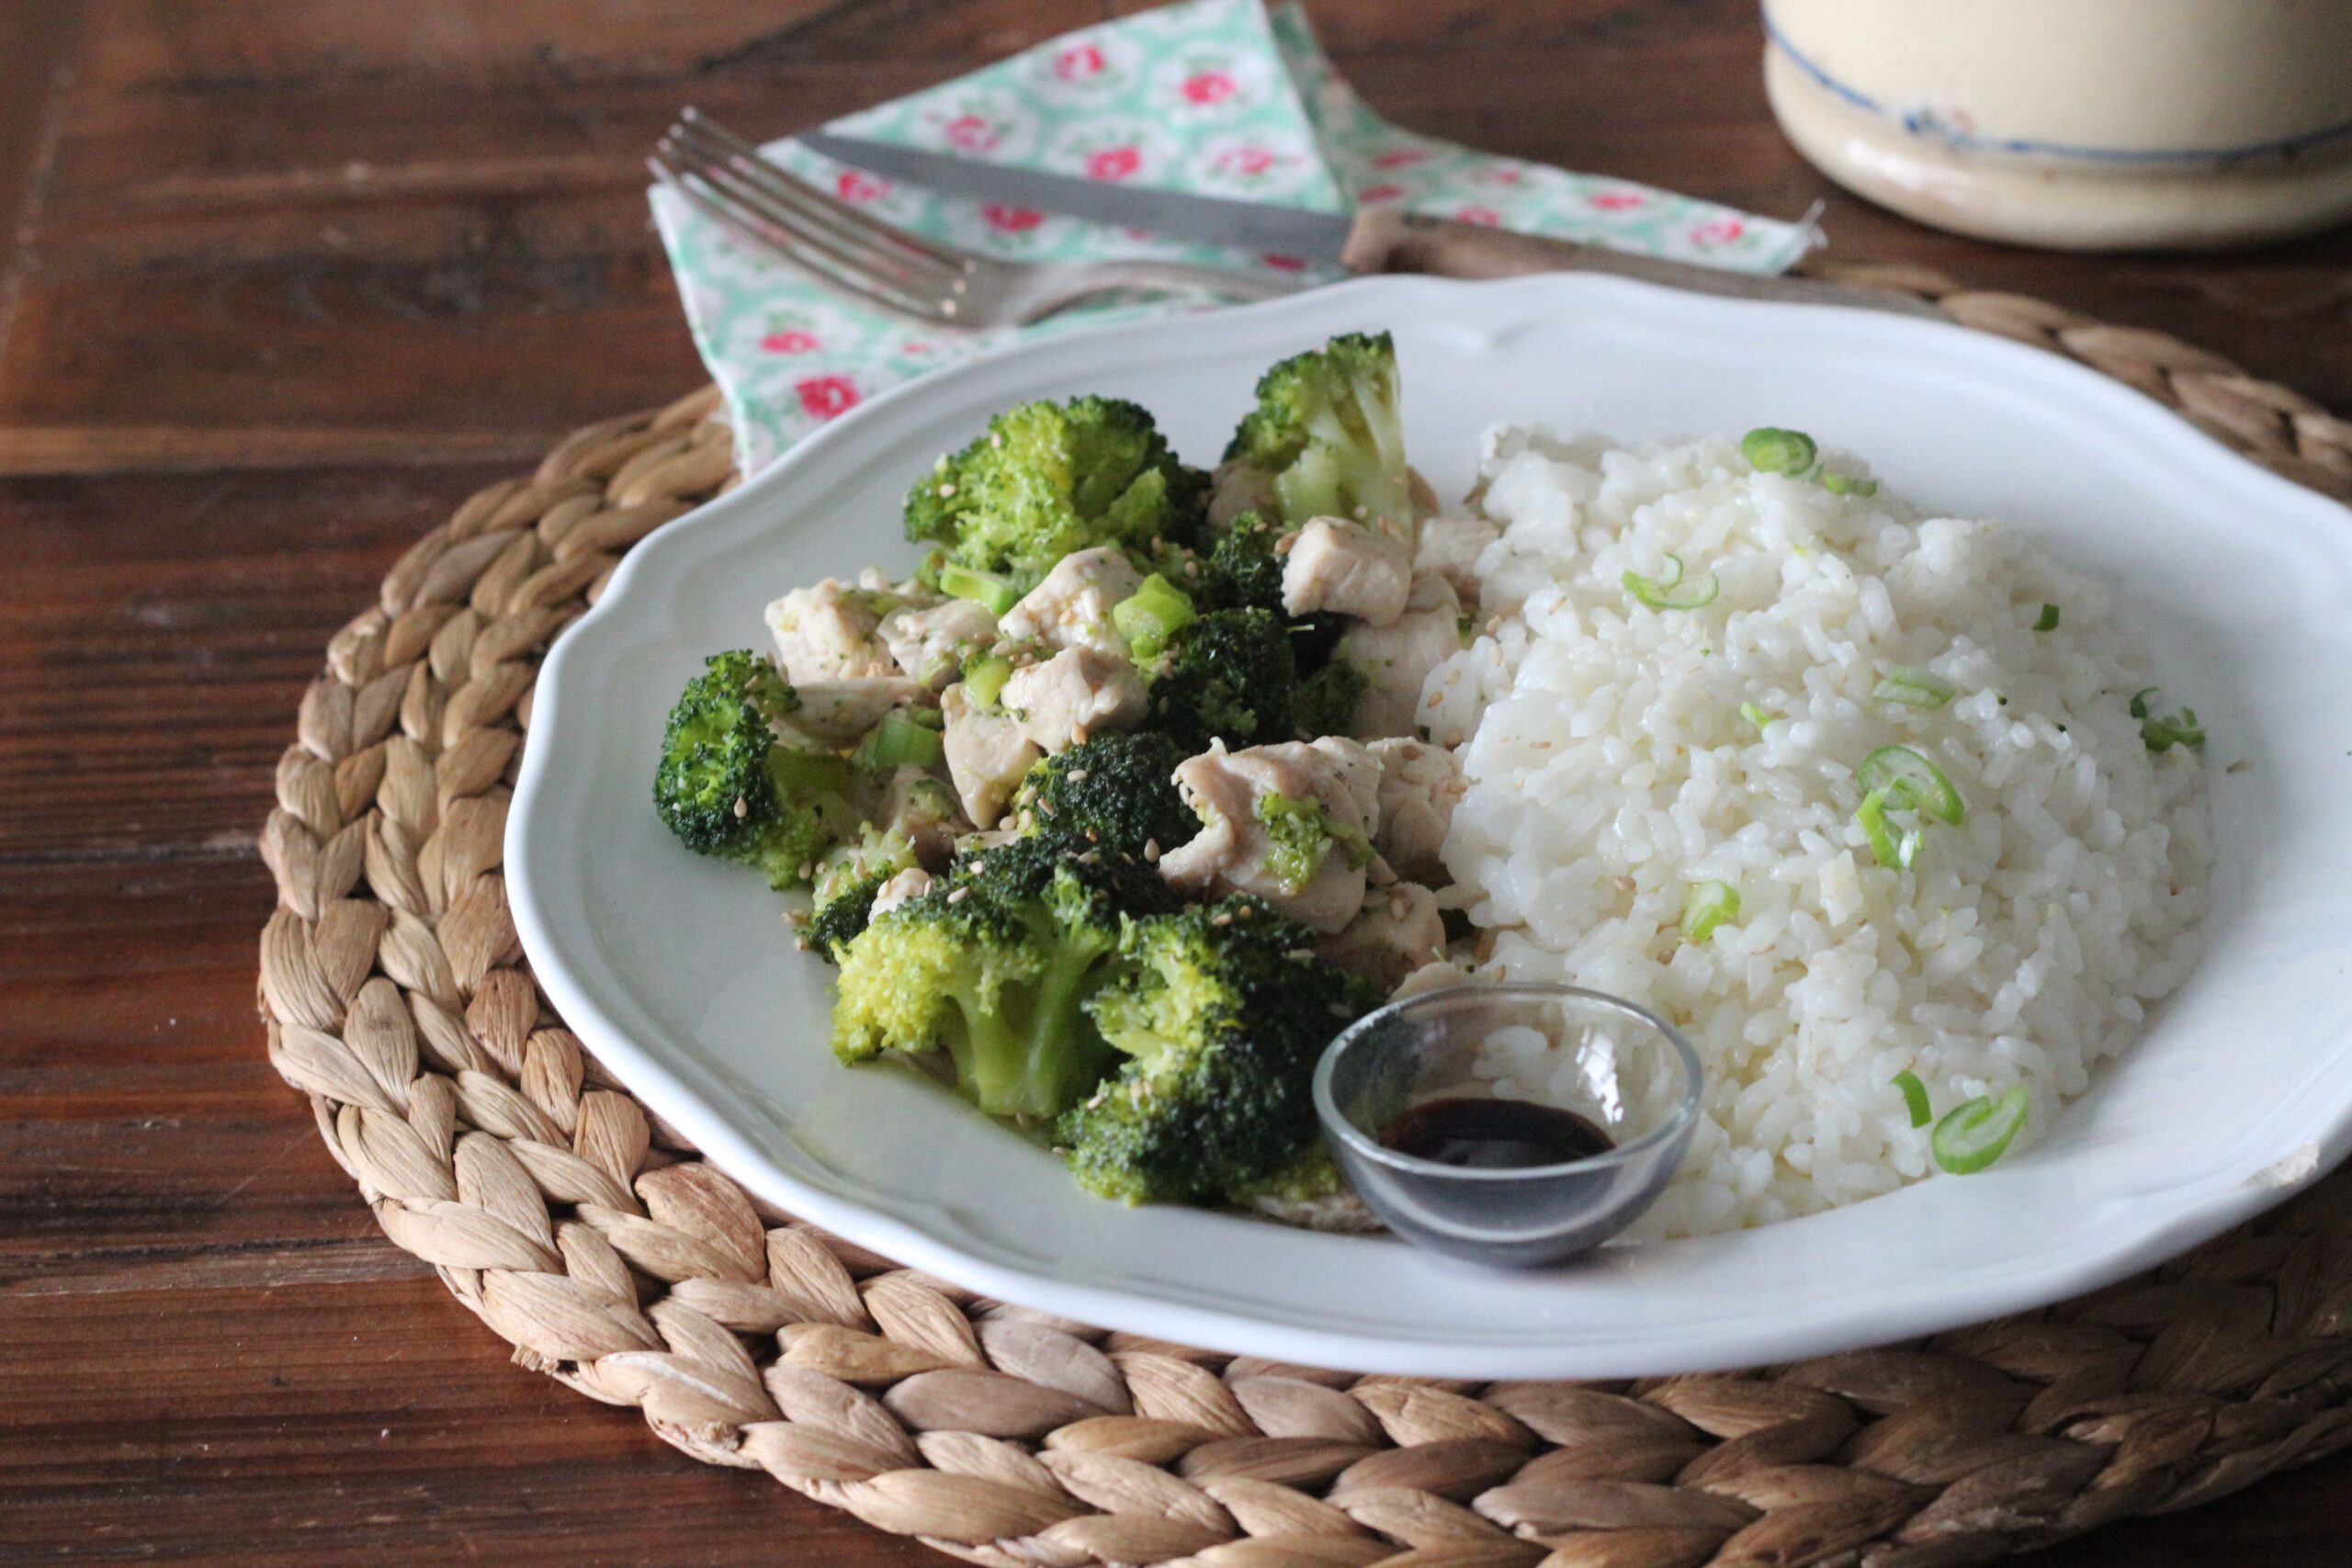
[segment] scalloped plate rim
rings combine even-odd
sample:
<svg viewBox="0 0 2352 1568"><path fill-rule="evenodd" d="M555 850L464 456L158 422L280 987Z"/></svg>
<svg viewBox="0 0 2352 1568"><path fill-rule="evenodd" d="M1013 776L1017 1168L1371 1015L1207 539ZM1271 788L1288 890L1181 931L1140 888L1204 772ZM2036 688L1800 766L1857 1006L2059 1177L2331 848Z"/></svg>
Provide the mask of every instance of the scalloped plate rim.
<svg viewBox="0 0 2352 1568"><path fill-rule="evenodd" d="M571 844L552 841L559 774L590 739L600 705L572 701L566 682L653 610L650 596L690 570L696 549L761 520L786 495L922 409L974 388L1068 378L1057 367L1116 364L1115 355L1217 323L1233 339L1305 342L1370 318L1432 307L1419 329L1485 331L1492 353L1563 321L1595 322L1674 344L1724 334L1798 335L1815 347L1897 360L1983 377L2091 420L2118 446L2184 470L2186 481L2276 525L2275 549L2301 534L2304 558L2352 581L2352 522L2335 504L2254 467L2151 400L2058 356L1960 328L1860 311L1718 299L1608 277L1556 275L1479 285L1423 278L1370 278L1215 315L1124 325L1033 343L891 389L821 430L752 481L658 531L627 556L598 604L560 637L543 664L505 841L510 901L525 951L558 1011L616 1077L737 1179L769 1201L872 1249L978 1292L1106 1326L1306 1363L1442 1376L1621 1377L1761 1363L1914 1337L2031 1307L2104 1284L2220 1233L2313 1180L2352 1146L2352 1083L2324 1103L2261 1116L2240 1138L2266 1141L2197 1180L2101 1198L2097 1244L1927 1281L1883 1281L1893 1296L1863 1303L1849 1285L1790 1289L1787 1273L1842 1216L1918 1217L1901 1201L1947 1184L1931 1181L1826 1215L1663 1247L1613 1249L1606 1263L1544 1278L1565 1303L1599 1290L1638 1302L1650 1262L1699 1250L1720 1256L1725 1285L1781 1271L1783 1285L1697 1328L1654 1334L1589 1320L1571 1332L1477 1333L1334 1303L1327 1314L1266 1307L1247 1289L1149 1288L1023 1254L939 1201L883 1204L786 1168L756 1093L740 1092L680 1049L625 1021L576 907ZM1383 1269L1428 1289L1430 1274L1395 1242L1307 1235L1233 1219L1223 1223L1280 1236L1306 1265L1337 1257L1332 1247L1385 1248ZM1198 1247L1197 1214L1098 1204L1102 1225L1164 1225ZM2215 796L2222 795L2222 721L2215 723ZM1474 1270L1458 1275L1465 1294L1494 1280ZM2352 656L2337 641L2335 669L2352 677Z"/></svg>

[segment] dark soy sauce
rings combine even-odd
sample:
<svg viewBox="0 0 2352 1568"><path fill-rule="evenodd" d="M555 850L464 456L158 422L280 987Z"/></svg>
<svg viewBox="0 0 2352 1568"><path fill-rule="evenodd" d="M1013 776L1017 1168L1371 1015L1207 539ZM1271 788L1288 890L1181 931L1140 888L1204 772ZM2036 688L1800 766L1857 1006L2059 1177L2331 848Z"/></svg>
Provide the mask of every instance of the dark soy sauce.
<svg viewBox="0 0 2352 1568"><path fill-rule="evenodd" d="M1507 1169L1563 1164L1593 1157L1615 1147L1610 1136L1589 1120L1564 1109L1525 1101L1466 1097L1432 1100L1408 1109L1381 1130L1380 1144L1407 1156L1458 1168Z"/></svg>

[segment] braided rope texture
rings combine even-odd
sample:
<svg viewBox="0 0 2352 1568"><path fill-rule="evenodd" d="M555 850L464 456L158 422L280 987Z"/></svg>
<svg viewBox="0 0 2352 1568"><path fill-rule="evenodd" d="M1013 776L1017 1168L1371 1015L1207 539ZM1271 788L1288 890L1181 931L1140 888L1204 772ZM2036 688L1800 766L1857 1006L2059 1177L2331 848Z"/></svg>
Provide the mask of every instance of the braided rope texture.
<svg viewBox="0 0 2352 1568"><path fill-rule="evenodd" d="M370 607L338 633L303 701L261 845L280 900L261 938L259 1002L275 1067L312 1102L320 1133L394 1242L417 1256L529 1366L601 1402L638 1407L657 1435L705 1462L753 1470L880 1529L1000 1568L1182 1564L1206 1568L1961 1568L2141 1514L2189 1506L2352 1444L2352 1170L2154 1273L2043 1311L1913 1343L1750 1371L1601 1383L1470 1382L1336 1373L1138 1338L973 1295L762 1206L647 1113L555 1019L524 964L500 874L503 828L540 653L599 593L631 544L732 483L731 449L707 389L661 411L591 425L561 442L533 475L487 488L406 553ZM1906 268L1859 267L1843 275L1933 298L1956 320L2072 355L2159 398L2278 472L2352 499L2352 425L2193 346Z"/></svg>

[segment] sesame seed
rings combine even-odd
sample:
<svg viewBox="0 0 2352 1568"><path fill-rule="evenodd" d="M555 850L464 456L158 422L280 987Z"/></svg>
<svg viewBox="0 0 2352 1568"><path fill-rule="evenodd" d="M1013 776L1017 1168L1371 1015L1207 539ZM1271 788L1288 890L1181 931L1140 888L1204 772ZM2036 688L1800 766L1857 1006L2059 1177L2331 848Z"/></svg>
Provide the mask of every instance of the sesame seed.
<svg viewBox="0 0 2352 1568"><path fill-rule="evenodd" d="M1613 877L1613 884L1620 892L1630 893L1634 891L1637 886L1634 878L1622 874Z"/></svg>
<svg viewBox="0 0 2352 1568"><path fill-rule="evenodd" d="M1352 1009L1342 1003L1334 1002L1329 1005L1331 1016L1343 1021L1351 1020L1355 1016Z"/></svg>
<svg viewBox="0 0 2352 1568"><path fill-rule="evenodd" d="M1069 783L1076 784L1084 782L1089 776L1089 770L1081 768L1070 771L1067 776Z"/></svg>
<svg viewBox="0 0 2352 1568"><path fill-rule="evenodd" d="M745 818L748 815L748 807L747 800L740 795L734 803L732 809L733 816L740 820Z"/></svg>
<svg viewBox="0 0 2352 1568"><path fill-rule="evenodd" d="M1211 917L1210 922L1212 926L1220 928L1228 926L1232 923L1234 917L1230 912L1221 912Z"/></svg>
<svg viewBox="0 0 2352 1568"><path fill-rule="evenodd" d="M951 497L956 493L956 486L953 483L944 483L937 487L936 493L938 497L944 498Z"/></svg>
<svg viewBox="0 0 2352 1568"><path fill-rule="evenodd" d="M1091 842L1099 842L1099 835L1098 830L1092 828L1089 828L1085 830L1084 837Z"/></svg>
<svg viewBox="0 0 2352 1568"><path fill-rule="evenodd" d="M1148 840L1143 851L1144 859L1147 863L1157 863L1162 852L1156 839Z"/></svg>
<svg viewBox="0 0 2352 1568"><path fill-rule="evenodd" d="M957 886L949 892L945 900L950 906L959 904L968 897L969 889L966 886Z"/></svg>

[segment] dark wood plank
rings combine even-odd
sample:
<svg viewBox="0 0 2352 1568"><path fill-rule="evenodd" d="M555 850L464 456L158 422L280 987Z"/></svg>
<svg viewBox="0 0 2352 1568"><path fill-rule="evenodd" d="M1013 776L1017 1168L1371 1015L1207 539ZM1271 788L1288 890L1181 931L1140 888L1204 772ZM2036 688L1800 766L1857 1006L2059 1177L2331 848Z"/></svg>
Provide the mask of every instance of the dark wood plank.
<svg viewBox="0 0 2352 1568"><path fill-rule="evenodd" d="M648 0L96 0L0 2L0 218L37 196L19 251L0 237L0 1563L149 1557L194 1561L907 1563L941 1561L748 1474L698 1465L653 1440L640 1422L516 1369L419 1263L386 1243L264 1057L253 1010L254 939L271 897L250 841L321 648L414 536L571 425L687 390L699 374L643 211L639 155L682 101L766 134L941 79L1137 0L751 0L724 6ZM1528 157L1614 172L1792 217L1821 197L1840 252L1902 258L2187 336L2352 411L2352 237L2241 256L2082 258L2039 254L1930 234L1834 192L1781 141L1763 106L1750 0L1427 0L1379 6L1318 2L1314 19L1350 78L1400 122ZM2186 1515L2121 1525L2031 1560L2059 1568L2174 1568L2246 1560L2295 1568L2341 1563L2352 1517L2352 1460L2337 1459ZM30 48L28 27L80 13L69 77Z"/></svg>

